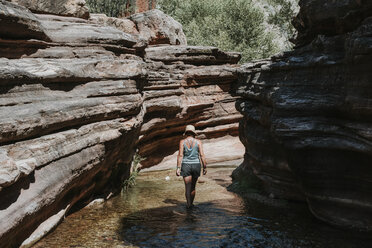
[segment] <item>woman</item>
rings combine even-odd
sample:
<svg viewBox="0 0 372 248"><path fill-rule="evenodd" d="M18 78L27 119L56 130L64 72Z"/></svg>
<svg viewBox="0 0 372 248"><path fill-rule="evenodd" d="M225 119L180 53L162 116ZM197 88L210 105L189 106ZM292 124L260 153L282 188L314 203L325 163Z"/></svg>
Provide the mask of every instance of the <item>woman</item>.
<svg viewBox="0 0 372 248"><path fill-rule="evenodd" d="M179 146L179 152L177 162L177 168L176 175L178 176L182 175L184 180L185 186L185 194L187 202L187 208L192 208L195 196L195 187L199 176L201 172L201 163L203 166L203 175L206 175L207 171L206 166L206 162L201 141L195 138L196 134L194 125L187 125L185 131L184 135L186 138L180 141Z"/></svg>

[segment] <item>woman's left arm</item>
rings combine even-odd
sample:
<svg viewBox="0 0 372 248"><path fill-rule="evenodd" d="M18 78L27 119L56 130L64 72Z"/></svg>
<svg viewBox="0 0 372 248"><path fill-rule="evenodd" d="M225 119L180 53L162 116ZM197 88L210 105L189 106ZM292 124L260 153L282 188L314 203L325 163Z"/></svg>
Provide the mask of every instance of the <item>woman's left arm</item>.
<svg viewBox="0 0 372 248"><path fill-rule="evenodd" d="M198 141L198 145L200 153L200 157L203 168L203 174L204 176L207 172L207 164L204 153L202 142L199 139Z"/></svg>

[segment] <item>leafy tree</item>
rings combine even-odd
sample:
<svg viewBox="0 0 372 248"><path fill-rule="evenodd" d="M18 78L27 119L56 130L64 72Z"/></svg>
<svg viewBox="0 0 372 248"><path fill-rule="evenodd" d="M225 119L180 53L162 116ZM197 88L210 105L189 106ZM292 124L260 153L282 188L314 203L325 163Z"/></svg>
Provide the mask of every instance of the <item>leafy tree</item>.
<svg viewBox="0 0 372 248"><path fill-rule="evenodd" d="M291 45L288 40L294 36L296 31L292 24L291 23L292 19L297 13L299 9L299 8L298 4L299 0L268 0L268 4L272 6L274 6L275 10L274 12L270 13L268 19L268 23L272 24L278 27L280 31L286 39L287 43L286 49L287 48L291 47Z"/></svg>
<svg viewBox="0 0 372 248"><path fill-rule="evenodd" d="M289 21L293 12L290 0L267 0L270 2L258 3L261 1L245 0L159 0L158 7L167 14L172 16L182 24L190 45L207 45L216 46L224 50L237 51L242 53L242 62L246 62L255 59L268 57L288 47L283 47L277 40L278 35L276 30L288 33ZM274 7L271 13L266 10L268 5ZM276 26L278 27L275 31L271 26ZM284 39L288 40L287 35Z"/></svg>

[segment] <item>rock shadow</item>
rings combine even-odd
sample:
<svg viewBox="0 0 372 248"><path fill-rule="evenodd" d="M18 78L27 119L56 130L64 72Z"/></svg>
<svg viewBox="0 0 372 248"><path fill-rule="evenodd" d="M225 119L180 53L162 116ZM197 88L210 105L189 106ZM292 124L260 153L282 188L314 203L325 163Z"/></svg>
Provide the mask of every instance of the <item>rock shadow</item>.
<svg viewBox="0 0 372 248"><path fill-rule="evenodd" d="M224 238L223 231L225 227L238 228L231 224L231 218L237 218L236 213L218 207L215 203L211 202L196 204L192 209L187 209L185 202L181 202L175 199L167 199L162 202L173 204L174 205L143 210L129 214L120 220L121 224L120 228L118 232L122 241L127 245L132 245L142 247L220 247L220 240L222 243ZM218 218L226 215L230 220L224 224L224 218Z"/></svg>
<svg viewBox="0 0 372 248"><path fill-rule="evenodd" d="M2 210L6 209L10 206L15 202L16 202L21 193L22 190L25 190L29 188L31 183L32 183L36 182L35 181L34 171L33 173L29 175L26 177L22 178L18 181L12 185L3 189L0 193L0 210Z"/></svg>

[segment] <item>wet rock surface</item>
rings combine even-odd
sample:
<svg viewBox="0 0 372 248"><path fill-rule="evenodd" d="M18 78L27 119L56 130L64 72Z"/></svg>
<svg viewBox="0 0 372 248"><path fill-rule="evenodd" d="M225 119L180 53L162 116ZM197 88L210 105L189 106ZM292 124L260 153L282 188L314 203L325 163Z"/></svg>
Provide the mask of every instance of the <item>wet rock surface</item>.
<svg viewBox="0 0 372 248"><path fill-rule="evenodd" d="M321 1L301 1L300 17L307 16L305 30L299 29L300 34L309 34L310 44L264 61L243 65L240 72L241 78L237 93L242 99L237 101L237 108L244 116L239 129L240 137L246 148L245 162L239 170L257 175L264 183L268 191L275 196L299 200L306 200L312 213L321 220L339 226L368 229L372 229L372 198L370 194L372 187L372 171L371 167L372 151L372 105L371 64L372 52L371 47L372 21L369 10L369 1L322 1L323 5L315 5ZM339 26L332 26L336 33L318 29L330 27L320 24L326 20L330 24ZM361 14L351 23L345 21L351 12ZM333 6L336 11L326 11ZM317 12L317 8L323 8L322 12ZM347 23L353 25L346 28Z"/></svg>
<svg viewBox="0 0 372 248"><path fill-rule="evenodd" d="M26 239L25 247L31 245L57 224L75 207L95 196L104 197L120 189L122 180L128 177L134 151L139 148L140 154L148 158L144 163L145 168L159 164L164 157L175 152L186 124L194 124L200 132L200 139L211 139L227 137L237 143L238 122L241 116L234 107L235 98L231 96L231 84L236 80L237 60L225 59L222 63L218 56L229 56L215 48L205 48L214 51L207 59L201 54L193 54L193 59L175 61L155 60L145 55L146 51L139 35L127 33L117 27L79 18L56 15L32 13L24 7L0 0L0 96L0 247L17 247ZM185 55L201 48L182 46ZM209 62L202 66L192 60L199 61L201 57ZM236 155L229 157L220 157L220 161L236 159ZM171 46L163 45L159 50L175 49ZM148 22L152 20L151 13L145 18ZM167 32L173 32L172 26Z"/></svg>

